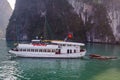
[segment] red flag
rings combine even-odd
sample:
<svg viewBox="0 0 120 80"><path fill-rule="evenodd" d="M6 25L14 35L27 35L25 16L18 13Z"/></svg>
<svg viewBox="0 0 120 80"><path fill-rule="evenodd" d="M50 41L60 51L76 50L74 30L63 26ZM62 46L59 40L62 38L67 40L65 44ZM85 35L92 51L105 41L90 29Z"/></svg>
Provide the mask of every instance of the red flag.
<svg viewBox="0 0 120 80"><path fill-rule="evenodd" d="M68 37L69 39L73 38L73 34L72 33L68 33Z"/></svg>

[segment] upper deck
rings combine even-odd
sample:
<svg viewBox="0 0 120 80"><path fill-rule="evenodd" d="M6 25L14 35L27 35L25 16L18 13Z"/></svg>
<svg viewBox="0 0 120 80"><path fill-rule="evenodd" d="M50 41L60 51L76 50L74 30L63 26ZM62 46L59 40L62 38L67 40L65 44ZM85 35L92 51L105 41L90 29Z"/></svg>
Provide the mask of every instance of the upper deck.
<svg viewBox="0 0 120 80"><path fill-rule="evenodd" d="M57 49L58 47L58 45L54 45L50 44L49 45L45 44L20 44L16 47L19 48L25 49L23 48L30 49Z"/></svg>

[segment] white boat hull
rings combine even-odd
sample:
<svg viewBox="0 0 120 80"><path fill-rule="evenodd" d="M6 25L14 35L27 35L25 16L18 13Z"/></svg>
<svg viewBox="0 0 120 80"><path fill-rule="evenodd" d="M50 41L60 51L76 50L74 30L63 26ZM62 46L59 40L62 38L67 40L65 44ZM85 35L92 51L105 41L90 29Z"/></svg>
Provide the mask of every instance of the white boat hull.
<svg viewBox="0 0 120 80"><path fill-rule="evenodd" d="M31 53L27 52L21 52L10 50L9 53L18 57L25 57L38 58L80 58L84 56L85 56L86 51L85 51L78 53L74 53L64 54L65 53L58 54L53 53L55 54L52 53L51 55L50 53L46 54L42 53L44 54L38 53L33 53L29 52Z"/></svg>

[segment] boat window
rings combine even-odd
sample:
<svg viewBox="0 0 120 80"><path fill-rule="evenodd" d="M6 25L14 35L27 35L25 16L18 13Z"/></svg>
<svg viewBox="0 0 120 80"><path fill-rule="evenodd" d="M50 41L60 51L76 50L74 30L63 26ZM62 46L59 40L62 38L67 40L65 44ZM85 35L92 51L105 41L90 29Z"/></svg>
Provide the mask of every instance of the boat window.
<svg viewBox="0 0 120 80"><path fill-rule="evenodd" d="M22 51L22 49L19 49L19 51Z"/></svg>
<svg viewBox="0 0 120 80"><path fill-rule="evenodd" d="M41 50L44 52L45 52L45 49Z"/></svg>
<svg viewBox="0 0 120 80"><path fill-rule="evenodd" d="M72 50L70 50L70 53L72 53Z"/></svg>
<svg viewBox="0 0 120 80"><path fill-rule="evenodd" d="M35 51L38 52L38 49Z"/></svg>
<svg viewBox="0 0 120 80"><path fill-rule="evenodd" d="M74 50L74 53L76 53L76 50Z"/></svg>
<svg viewBox="0 0 120 80"><path fill-rule="evenodd" d="M27 51L30 51L30 49L27 49Z"/></svg>
<svg viewBox="0 0 120 80"><path fill-rule="evenodd" d="M58 48L61 48L61 45L59 43Z"/></svg>
<svg viewBox="0 0 120 80"><path fill-rule="evenodd" d="M31 49L32 52L34 52L34 49Z"/></svg>
<svg viewBox="0 0 120 80"><path fill-rule="evenodd" d="M71 46L69 44L66 46Z"/></svg>
<svg viewBox="0 0 120 80"><path fill-rule="evenodd" d="M46 52L46 49L43 51Z"/></svg>
<svg viewBox="0 0 120 80"><path fill-rule="evenodd" d="M51 50L49 49L46 51L51 52Z"/></svg>
<svg viewBox="0 0 120 80"><path fill-rule="evenodd" d="M62 45L65 46L65 44Z"/></svg>
<svg viewBox="0 0 120 80"><path fill-rule="evenodd" d="M61 52L61 50L60 49L56 49L56 54L60 54Z"/></svg>
<svg viewBox="0 0 120 80"><path fill-rule="evenodd" d="M44 51L47 52L46 48Z"/></svg>
<svg viewBox="0 0 120 80"><path fill-rule="evenodd" d="M76 45L72 45L75 47L76 47Z"/></svg>
<svg viewBox="0 0 120 80"><path fill-rule="evenodd" d="M23 51L26 51L26 49L23 49Z"/></svg>
<svg viewBox="0 0 120 80"><path fill-rule="evenodd" d="M53 50L52 48L52 52L55 52L54 48Z"/></svg>
<svg viewBox="0 0 120 80"><path fill-rule="evenodd" d="M35 49L35 52L38 52L38 49Z"/></svg>
<svg viewBox="0 0 120 80"><path fill-rule="evenodd" d="M39 49L39 52L42 52L42 49Z"/></svg>
<svg viewBox="0 0 120 80"><path fill-rule="evenodd" d="M69 53L69 48L67 51L68 55Z"/></svg>

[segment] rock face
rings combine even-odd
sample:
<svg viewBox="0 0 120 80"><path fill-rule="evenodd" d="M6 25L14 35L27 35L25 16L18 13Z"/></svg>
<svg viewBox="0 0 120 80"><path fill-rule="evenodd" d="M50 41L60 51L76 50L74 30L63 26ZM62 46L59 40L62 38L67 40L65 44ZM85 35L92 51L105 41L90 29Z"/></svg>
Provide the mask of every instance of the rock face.
<svg viewBox="0 0 120 80"><path fill-rule="evenodd" d="M21 40L30 40L34 38L39 35L45 36L47 36L46 39L64 39L66 34L69 32L73 32L75 42L76 41L96 42L109 43L113 43L120 42L120 27L119 22L120 16L118 15L119 13L119 7L120 1L118 0L17 0L16 2L16 6L7 28L7 31L6 36L7 40L16 40L14 41ZM117 5L115 5L113 4L117 3Z"/></svg>
<svg viewBox="0 0 120 80"><path fill-rule="evenodd" d="M6 28L8 24L9 19L12 13L12 10L8 2L6 1L8 0L0 0L0 38L5 38Z"/></svg>
<svg viewBox="0 0 120 80"><path fill-rule="evenodd" d="M119 27L120 23L120 17L119 15L120 11L119 7L120 9L120 1L118 0L68 0L70 4L74 7L74 11L79 15L82 15L82 19L84 23L86 26L86 31L87 29L86 33L87 41L91 42L95 42L112 43L120 43L120 30L119 32L120 25ZM93 26L90 25L92 24Z"/></svg>

